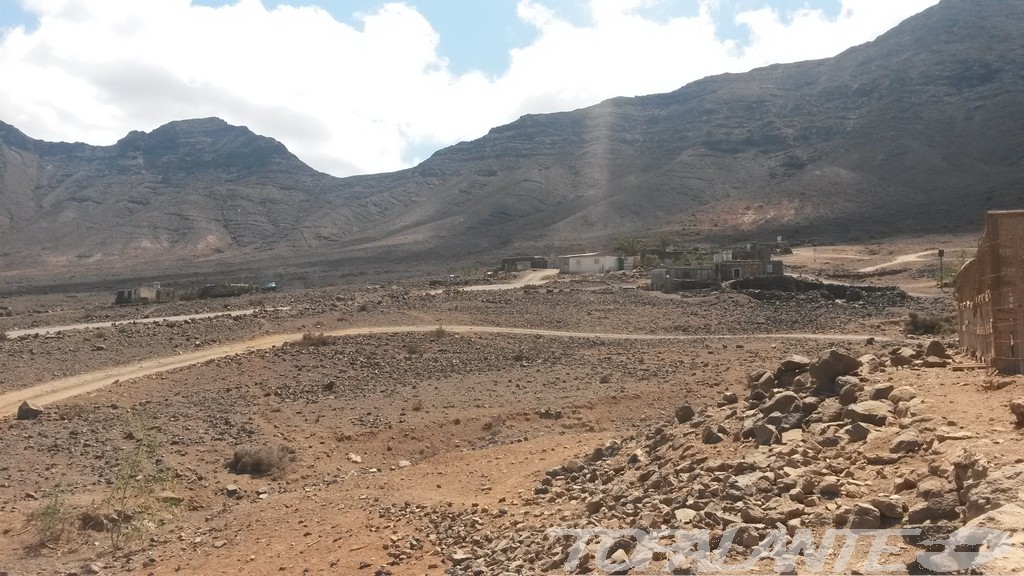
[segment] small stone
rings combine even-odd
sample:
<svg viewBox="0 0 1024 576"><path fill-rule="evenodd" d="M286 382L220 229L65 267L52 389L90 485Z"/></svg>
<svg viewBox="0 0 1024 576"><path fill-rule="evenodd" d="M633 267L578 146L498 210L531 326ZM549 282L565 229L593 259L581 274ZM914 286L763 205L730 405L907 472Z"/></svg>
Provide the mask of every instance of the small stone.
<svg viewBox="0 0 1024 576"><path fill-rule="evenodd" d="M224 487L226 497L234 497L238 495L239 490L237 486L232 484L229 484Z"/></svg>
<svg viewBox="0 0 1024 576"><path fill-rule="evenodd" d="M859 422L856 422L843 429L843 433L848 437L851 442L861 442L866 440L870 434L871 430L869 427Z"/></svg>
<svg viewBox="0 0 1024 576"><path fill-rule="evenodd" d="M412 466L411 462L407 460L399 460L397 464L398 468L406 468Z"/></svg>
<svg viewBox="0 0 1024 576"><path fill-rule="evenodd" d="M697 515L697 511L689 508L681 508L674 511L674 515L678 523L682 525L688 524L694 520Z"/></svg>
<svg viewBox="0 0 1024 576"><path fill-rule="evenodd" d="M853 422L857 422L869 424L876 426L885 426L891 415L891 405L884 401L869 400L867 401L859 402L846 407L843 414L844 418Z"/></svg>
<svg viewBox="0 0 1024 576"><path fill-rule="evenodd" d="M887 400L895 387L892 383L881 383L870 388L868 396L869 400Z"/></svg>
<svg viewBox="0 0 1024 576"><path fill-rule="evenodd" d="M695 415L695 411L692 406L688 405L683 405L676 408L675 413L676 422L682 424L691 421Z"/></svg>
<svg viewBox="0 0 1024 576"><path fill-rule="evenodd" d="M871 505L875 507L883 517L899 520L902 520L906 511L906 505L899 496L891 495L875 497L870 501Z"/></svg>
<svg viewBox="0 0 1024 576"><path fill-rule="evenodd" d="M173 505L177 505L181 504L185 500L182 496L170 491L162 491L156 495L156 499L161 502L167 504Z"/></svg>
<svg viewBox="0 0 1024 576"><path fill-rule="evenodd" d="M717 444L723 441L723 438L712 426L708 426L703 429L702 434L702 442L705 444L711 444L709 445Z"/></svg>
<svg viewBox="0 0 1024 576"><path fill-rule="evenodd" d="M907 430L898 435L890 444L890 453L895 454L906 454L920 451L924 444L916 432L912 430Z"/></svg>
<svg viewBox="0 0 1024 576"><path fill-rule="evenodd" d="M793 444L802 442L803 438L803 431L798 428L786 431L781 434L781 440L783 444Z"/></svg>
<svg viewBox="0 0 1024 576"><path fill-rule="evenodd" d="M912 400L917 397L917 392L913 387L907 386L902 386L892 391L887 400L894 404L898 404Z"/></svg>
<svg viewBox="0 0 1024 576"><path fill-rule="evenodd" d="M851 513L849 528L854 529L876 529L881 527L881 515L878 509L869 504L862 503L858 503L853 506Z"/></svg>
<svg viewBox="0 0 1024 576"><path fill-rule="evenodd" d="M859 393L858 386L853 384L848 384L841 389L839 396L839 401L841 405L846 406L853 404L857 402Z"/></svg>
<svg viewBox="0 0 1024 576"><path fill-rule="evenodd" d="M347 453L347 458L350 462L355 463L362 463L362 459L360 456L353 453Z"/></svg>

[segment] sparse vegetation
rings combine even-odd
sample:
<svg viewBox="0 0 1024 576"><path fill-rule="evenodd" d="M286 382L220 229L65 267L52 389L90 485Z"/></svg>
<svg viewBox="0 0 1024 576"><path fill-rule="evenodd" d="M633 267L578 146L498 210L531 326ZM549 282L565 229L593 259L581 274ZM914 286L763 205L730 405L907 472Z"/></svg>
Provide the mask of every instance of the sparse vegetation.
<svg viewBox="0 0 1024 576"><path fill-rule="evenodd" d="M482 425L482 430L489 433L492 436L497 435L500 431L504 423L503 417L499 415L496 415L486 419Z"/></svg>
<svg viewBox="0 0 1024 576"><path fill-rule="evenodd" d="M642 255L645 250L645 242L641 239L633 237L620 239L616 244L615 249L624 256L633 256Z"/></svg>
<svg viewBox="0 0 1024 576"><path fill-rule="evenodd" d="M0 329L0 342L2 342L8 340L8 335L5 329Z"/></svg>
<svg viewBox="0 0 1024 576"><path fill-rule="evenodd" d="M126 436L126 440L132 443L123 450L119 464L116 469L112 488L103 504L107 512L101 515L109 532L111 545L114 550L122 549L129 541L137 540L151 524L147 518L154 510L151 498L157 489L166 485L170 478L170 471L161 464L158 455L160 444L150 435L149 416L143 413L135 418L132 428Z"/></svg>
<svg viewBox="0 0 1024 576"><path fill-rule="evenodd" d="M290 343L294 346L303 348L312 347L321 347L333 345L338 341L338 337L328 335L322 332L313 332L305 332L299 340Z"/></svg>
<svg viewBox="0 0 1024 576"><path fill-rule="evenodd" d="M410 409L415 412L423 411L424 404L422 399L416 398L412 403Z"/></svg>
<svg viewBox="0 0 1024 576"><path fill-rule="evenodd" d="M61 488L57 486L49 495L45 504L31 515L30 521L36 535L35 539L29 546L30 551L34 552L44 548L57 548L63 539L71 518L65 497Z"/></svg>
<svg viewBox="0 0 1024 576"><path fill-rule="evenodd" d="M367 312L369 309L369 304L365 302L361 302L357 307L357 311L360 312Z"/></svg>
<svg viewBox="0 0 1024 576"><path fill-rule="evenodd" d="M444 338L450 333L442 326L438 326L437 328L431 331L430 335L433 340L439 340Z"/></svg>
<svg viewBox="0 0 1024 576"><path fill-rule="evenodd" d="M250 298L249 303L250 307L255 308L264 308L266 305L266 298L262 296L258 296Z"/></svg>
<svg viewBox="0 0 1024 576"><path fill-rule="evenodd" d="M244 446L237 448L228 464L228 469L237 474L249 474L254 476L271 475L279 479L285 475L293 462L298 459L294 449L285 445L277 446Z"/></svg>
<svg viewBox="0 0 1024 576"><path fill-rule="evenodd" d="M422 347L419 343L412 342L405 344L405 350L406 354L412 356L416 355L418 356L422 356L424 351Z"/></svg>
<svg viewBox="0 0 1024 576"><path fill-rule="evenodd" d="M920 335L935 335L953 333L955 322L953 318L949 316L942 317L922 316L916 312L910 312L904 323L904 330L907 334Z"/></svg>

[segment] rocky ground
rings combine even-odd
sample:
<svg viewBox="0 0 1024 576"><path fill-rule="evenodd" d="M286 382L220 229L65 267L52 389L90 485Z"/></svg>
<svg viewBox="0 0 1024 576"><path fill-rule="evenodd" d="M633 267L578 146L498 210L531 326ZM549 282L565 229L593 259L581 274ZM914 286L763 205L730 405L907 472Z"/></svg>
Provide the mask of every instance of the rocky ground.
<svg viewBox="0 0 1024 576"><path fill-rule="evenodd" d="M29 297L8 303L15 316L0 318L4 330L72 322L117 321L117 326L0 341L0 392L17 390L58 377L258 336L374 326L418 325L439 328L412 333L352 335L248 351L111 385L46 407L38 417L0 422L0 571L9 574L125 573L450 574L561 573L572 556L576 573L600 573L605 561L638 562L646 545L635 537L577 546L573 537L547 534L549 528L703 529L719 539L731 526L740 558L778 526L791 536L806 528L932 525L947 532L1017 499L1016 471L1024 452L1009 404L1022 394L1018 378L987 379L983 370L953 371L949 365L968 361L902 331L907 313L950 315L950 300L901 297L839 300L816 293L783 298L730 290L671 296L622 289L636 279L606 275L508 291L427 293L425 281L311 290L155 307L112 308L101 295ZM679 340L642 340L490 333L458 333L443 328L457 324L612 334L688 336ZM132 324L135 318L248 308L261 308L250 316ZM913 574L920 548L909 541L892 557ZM654 555L630 573L661 573L670 557ZM679 560L676 573L701 570L700 562Z"/></svg>

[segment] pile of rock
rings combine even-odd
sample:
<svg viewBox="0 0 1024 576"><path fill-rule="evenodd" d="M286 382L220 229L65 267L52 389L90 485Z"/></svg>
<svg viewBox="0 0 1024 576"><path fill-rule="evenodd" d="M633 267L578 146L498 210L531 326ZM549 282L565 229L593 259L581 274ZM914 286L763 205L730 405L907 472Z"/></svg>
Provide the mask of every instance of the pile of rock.
<svg viewBox="0 0 1024 576"><path fill-rule="evenodd" d="M1019 487L1024 481L1024 465L991 472L987 463L967 450L950 462L936 446L973 438L949 420L938 426L932 416L915 413L924 402L911 387L873 380L869 375L887 364L871 354L857 358L833 348L813 359L789 355L773 370L756 370L748 376L750 391L742 404L734 397L724 397L715 408L678 407L674 422L596 449L589 455L548 470L525 504L543 507L547 524L538 530L555 527L653 530L658 529L708 530L713 542L727 529L736 529L734 546L753 548L777 528L791 536L804 527L867 529L900 526L923 526L923 537L945 537L968 522L1005 507L1020 501ZM575 543L572 539L537 536L520 518L512 518L494 532L474 532L470 526L461 530L469 536L449 538L444 544L458 550L461 560L450 565L448 574L465 574L515 566L546 570L564 566ZM607 554L595 540L576 564L575 574L594 571L594 554ZM626 539L615 553L626 558L636 545ZM927 567L943 558L918 556ZM647 571L663 569L655 557ZM436 534L453 534L443 522ZM1017 521L999 517L1002 526Z"/></svg>

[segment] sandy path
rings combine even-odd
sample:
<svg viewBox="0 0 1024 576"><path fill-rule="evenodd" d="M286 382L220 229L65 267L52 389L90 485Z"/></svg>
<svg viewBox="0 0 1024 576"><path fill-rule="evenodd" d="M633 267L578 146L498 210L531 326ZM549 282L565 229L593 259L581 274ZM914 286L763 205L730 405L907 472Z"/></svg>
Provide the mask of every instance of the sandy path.
<svg viewBox="0 0 1024 576"><path fill-rule="evenodd" d="M489 291L520 288L529 284L542 284L550 281L552 277L558 274L560 270L554 269L543 269L539 270L532 270L524 274L512 282L508 283L464 286L453 286L454 289L465 291ZM442 293L447 289L443 288L428 291L424 293L431 294L438 294Z"/></svg>
<svg viewBox="0 0 1024 576"><path fill-rule="evenodd" d="M868 273L905 263L926 260L937 259L937 250L928 250L926 251L904 255L898 257L893 260L876 265L859 269L857 272Z"/></svg>
<svg viewBox="0 0 1024 576"><path fill-rule="evenodd" d="M244 310L193 314L161 317L130 319L106 322L88 323L14 330L7 331L8 337L14 338L27 335L45 335L64 331L94 328L104 328L113 326L117 324L146 323L156 323L166 321L180 321L185 320L211 318L225 316L237 316L250 315L258 310L253 308ZM263 309L266 310L285 310L289 308L281 308Z"/></svg>
<svg viewBox="0 0 1024 576"><path fill-rule="evenodd" d="M16 413L18 405L27 400L39 405L44 405L96 390L121 380L137 378L204 362L214 359L255 350L269 348L302 338L301 332L266 336L169 357L153 359L82 374L39 384L0 395L0 417ZM754 338L839 340L864 340L872 336L845 334L805 334L797 333L775 334L699 335L661 335L576 332L490 326L444 326L444 330L460 333L492 333L617 340L649 340L747 339ZM337 330L327 334L338 336L423 332L436 331L437 325L407 325L401 326L360 327Z"/></svg>

